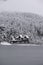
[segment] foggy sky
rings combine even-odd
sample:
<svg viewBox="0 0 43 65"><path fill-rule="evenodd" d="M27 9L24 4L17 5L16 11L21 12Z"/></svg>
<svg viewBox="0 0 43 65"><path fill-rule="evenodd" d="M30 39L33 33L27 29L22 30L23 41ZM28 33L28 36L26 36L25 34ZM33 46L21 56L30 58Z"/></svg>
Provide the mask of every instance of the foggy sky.
<svg viewBox="0 0 43 65"><path fill-rule="evenodd" d="M15 12L30 12L42 15L43 17L43 0L5 0L7 1L2 0L1 2L0 0L0 13L2 11Z"/></svg>

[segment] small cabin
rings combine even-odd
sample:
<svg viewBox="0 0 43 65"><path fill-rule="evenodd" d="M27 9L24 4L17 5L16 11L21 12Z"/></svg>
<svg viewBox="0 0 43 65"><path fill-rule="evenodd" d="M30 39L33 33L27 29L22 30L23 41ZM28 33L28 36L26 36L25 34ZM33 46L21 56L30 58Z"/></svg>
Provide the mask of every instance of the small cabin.
<svg viewBox="0 0 43 65"><path fill-rule="evenodd" d="M30 36L26 35L23 37L29 39L29 37Z"/></svg>
<svg viewBox="0 0 43 65"><path fill-rule="evenodd" d="M20 35L15 38L20 40L24 38L22 37L24 36Z"/></svg>
<svg viewBox="0 0 43 65"><path fill-rule="evenodd" d="M29 44L29 36L27 35L25 35L23 39L24 42L28 42Z"/></svg>

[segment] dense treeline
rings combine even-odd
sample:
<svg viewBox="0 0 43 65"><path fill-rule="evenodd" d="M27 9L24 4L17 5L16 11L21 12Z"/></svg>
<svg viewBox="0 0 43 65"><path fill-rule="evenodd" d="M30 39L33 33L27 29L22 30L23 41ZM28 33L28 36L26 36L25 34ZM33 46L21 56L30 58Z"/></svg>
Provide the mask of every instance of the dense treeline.
<svg viewBox="0 0 43 65"><path fill-rule="evenodd" d="M11 38L10 36L13 35L15 37L20 35L21 33L24 37L24 35L28 35L30 37L30 41L37 42L38 40L38 42L42 41L43 43L43 17L39 16L35 14L29 13L10 13L4 12L6 13L0 13L0 41L4 41L2 40L10 42Z"/></svg>

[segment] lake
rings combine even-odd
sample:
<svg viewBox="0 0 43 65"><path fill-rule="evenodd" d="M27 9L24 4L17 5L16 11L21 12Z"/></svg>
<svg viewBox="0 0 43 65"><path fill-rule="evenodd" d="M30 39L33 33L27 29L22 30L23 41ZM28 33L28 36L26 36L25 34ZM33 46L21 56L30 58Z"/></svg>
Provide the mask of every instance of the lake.
<svg viewBox="0 0 43 65"><path fill-rule="evenodd" d="M32 46L30 45L31 46L25 45L12 45L8 46L4 45L6 46L0 45L0 65L43 65L43 46Z"/></svg>

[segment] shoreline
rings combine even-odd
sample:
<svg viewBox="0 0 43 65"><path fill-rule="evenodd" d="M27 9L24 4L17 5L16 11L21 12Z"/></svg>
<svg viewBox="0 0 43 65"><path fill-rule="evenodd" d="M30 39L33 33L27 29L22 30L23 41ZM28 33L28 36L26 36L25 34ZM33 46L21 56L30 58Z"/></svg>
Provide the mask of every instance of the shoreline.
<svg viewBox="0 0 43 65"><path fill-rule="evenodd" d="M19 43L15 44L17 43L12 44L7 42L1 42L0 45L7 46L43 46L43 44L38 44L32 43L34 44L30 43L28 44L27 42L26 44L22 43L21 44Z"/></svg>

